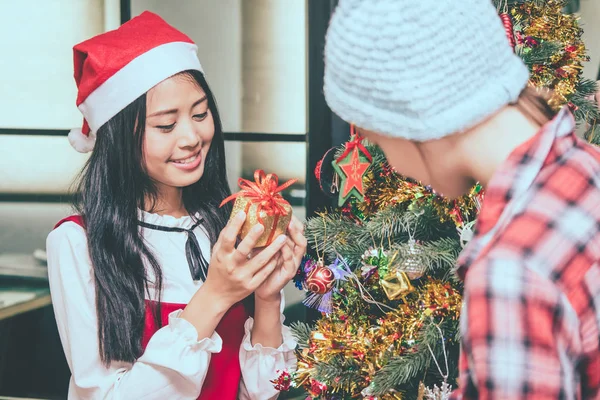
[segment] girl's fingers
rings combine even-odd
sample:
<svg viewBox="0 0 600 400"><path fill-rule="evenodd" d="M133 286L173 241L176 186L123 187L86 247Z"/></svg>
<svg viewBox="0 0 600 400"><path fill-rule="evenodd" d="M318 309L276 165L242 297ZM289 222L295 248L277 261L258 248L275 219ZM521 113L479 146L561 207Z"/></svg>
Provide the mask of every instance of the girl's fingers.
<svg viewBox="0 0 600 400"><path fill-rule="evenodd" d="M263 225L258 224L253 227L245 238L241 242L238 246L234 253L234 259L239 263L245 262L250 257L257 242L264 231Z"/></svg>
<svg viewBox="0 0 600 400"><path fill-rule="evenodd" d="M250 260L247 264L250 273L256 274L261 270L274 258L276 262L276 255L281 249L285 245L287 238L285 235L281 235L273 241L273 243L264 249Z"/></svg>
<svg viewBox="0 0 600 400"><path fill-rule="evenodd" d="M236 241L240 231L246 219L246 214L242 211L237 214L234 218L230 220L226 227L221 232L219 240L221 243L221 248L225 251L229 252L234 250Z"/></svg>
<svg viewBox="0 0 600 400"><path fill-rule="evenodd" d="M250 287L254 289L258 288L269 276L273 272L277 266L277 257L273 257L270 261L263 266L262 269L258 270L250 280Z"/></svg>
<svg viewBox="0 0 600 400"><path fill-rule="evenodd" d="M307 241L303 233L304 227L300 221L297 218L293 217L292 221L288 229L289 235L295 245L295 248L297 248L297 252L301 252L302 253L300 257L304 254L307 245Z"/></svg>
<svg viewBox="0 0 600 400"><path fill-rule="evenodd" d="M285 270L290 273L293 271L295 274L295 272L299 266L295 261L294 258L294 254L291 247L287 245L282 248L281 253Z"/></svg>

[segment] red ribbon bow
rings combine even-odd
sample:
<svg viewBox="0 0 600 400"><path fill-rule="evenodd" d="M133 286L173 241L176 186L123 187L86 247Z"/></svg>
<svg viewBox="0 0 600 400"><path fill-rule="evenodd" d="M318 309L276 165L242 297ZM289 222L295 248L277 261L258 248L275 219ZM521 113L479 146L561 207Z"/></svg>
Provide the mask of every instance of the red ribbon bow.
<svg viewBox="0 0 600 400"><path fill-rule="evenodd" d="M345 150L340 157L338 157L336 163L342 160L356 148L362 151L367 158L368 158L369 162L372 162L372 157L368 150L362 143L363 138L359 134L355 133L354 125L351 125L351 140L345 144Z"/></svg>
<svg viewBox="0 0 600 400"><path fill-rule="evenodd" d="M242 191L233 194L222 201L220 207L233 200L241 196L248 199L250 203L258 204L257 214L259 222L263 223L260 216L261 211L265 211L269 216L278 215L286 215L287 211L283 206L287 203L280 193L298 181L294 178L279 186L277 175L273 174L266 175L263 170L256 170L254 174L254 182L241 178L237 182Z"/></svg>

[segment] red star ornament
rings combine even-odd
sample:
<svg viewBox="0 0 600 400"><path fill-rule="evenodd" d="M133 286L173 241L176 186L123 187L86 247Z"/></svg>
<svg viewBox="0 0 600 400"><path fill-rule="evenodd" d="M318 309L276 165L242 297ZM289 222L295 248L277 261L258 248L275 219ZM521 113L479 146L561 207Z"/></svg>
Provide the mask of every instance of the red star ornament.
<svg viewBox="0 0 600 400"><path fill-rule="evenodd" d="M332 162L333 167L340 177L341 179L341 188L339 194L339 207L343 206L346 201L352 196L356 197L360 201L364 201L364 192L363 179L371 163L362 155L357 147L355 147L350 154L342 159Z"/></svg>

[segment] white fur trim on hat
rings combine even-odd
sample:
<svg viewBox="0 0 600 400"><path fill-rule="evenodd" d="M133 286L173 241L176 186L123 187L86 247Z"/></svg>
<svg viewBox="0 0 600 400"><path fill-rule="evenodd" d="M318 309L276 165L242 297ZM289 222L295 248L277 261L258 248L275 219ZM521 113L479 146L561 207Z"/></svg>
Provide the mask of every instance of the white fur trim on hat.
<svg viewBox="0 0 600 400"><path fill-rule="evenodd" d="M68 137L69 142L73 148L77 151L81 153L87 153L92 151L94 147L96 136L94 133L90 132L89 135L85 135L80 128L76 128L78 129L73 129L69 132Z"/></svg>
<svg viewBox="0 0 600 400"><path fill-rule="evenodd" d="M390 136L401 137L415 141L427 141L470 129L510 103L515 102L527 83L529 76L528 69L510 46L496 9L489 0L463 0L460 5L450 0L340 0L331 21L327 34L325 52L324 94L329 107L341 118L362 128Z"/></svg>
<svg viewBox="0 0 600 400"><path fill-rule="evenodd" d="M91 131L95 132L113 117L140 96L162 81L178 73L188 70L197 70L202 72L202 68L197 55L197 47L194 43L180 42L171 42L154 48L140 55L118 71L90 94L78 107L88 122Z"/></svg>

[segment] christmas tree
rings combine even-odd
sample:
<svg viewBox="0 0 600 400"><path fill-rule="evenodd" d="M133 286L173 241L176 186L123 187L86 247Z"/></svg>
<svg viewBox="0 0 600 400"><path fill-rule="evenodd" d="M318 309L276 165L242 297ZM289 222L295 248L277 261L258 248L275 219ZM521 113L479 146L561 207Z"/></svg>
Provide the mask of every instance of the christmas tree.
<svg viewBox="0 0 600 400"><path fill-rule="evenodd" d="M314 252L312 257L306 256L295 280L298 287L309 292L305 304L322 312L322 317L313 325L298 323L292 327L299 343L297 372L284 371L274 383L278 389L286 389L292 385L302 387L313 399L444 399L456 385L459 344L458 324L462 299L462 284L454 275L455 261L463 246L468 242L484 193L480 186L475 186L469 195L454 201L445 200L430 189L394 173L379 148L362 142L356 135L342 148L329 150L315 171L324 191L339 196L338 209L325 211L308 220L306 234ZM578 120L589 128L586 135L590 142L597 143L600 139L595 130L598 109L595 101L589 97L596 91L596 83L581 77L582 64L587 58L577 18L563 13L564 2L557 0L512 1L495 0L510 43L531 71L530 85L549 92L550 104L557 109L568 104Z"/></svg>
<svg viewBox="0 0 600 400"><path fill-rule="evenodd" d="M467 240L482 197L481 187L474 187L470 195L455 201L444 200L430 189L396 174L388 165L382 152L376 146L364 145L356 137L338 151L329 168L327 157L319 168L321 182L328 188L338 186L341 199L354 189L357 193L346 201L341 209L322 213L308 221L306 235L317 257L306 257L296 279L297 285L311 291L305 303L320 310L324 314L314 327L302 323L292 326L299 343L299 365L293 379L315 398L337 399L356 398L404 399L414 397L426 387L447 383L453 386L457 375L458 341L457 337L462 285L453 275L453 266L462 246ZM345 175L339 180L326 178L341 165L356 166L343 169ZM290 376L283 374L279 383L290 380ZM367 159L368 170L363 172Z"/></svg>

